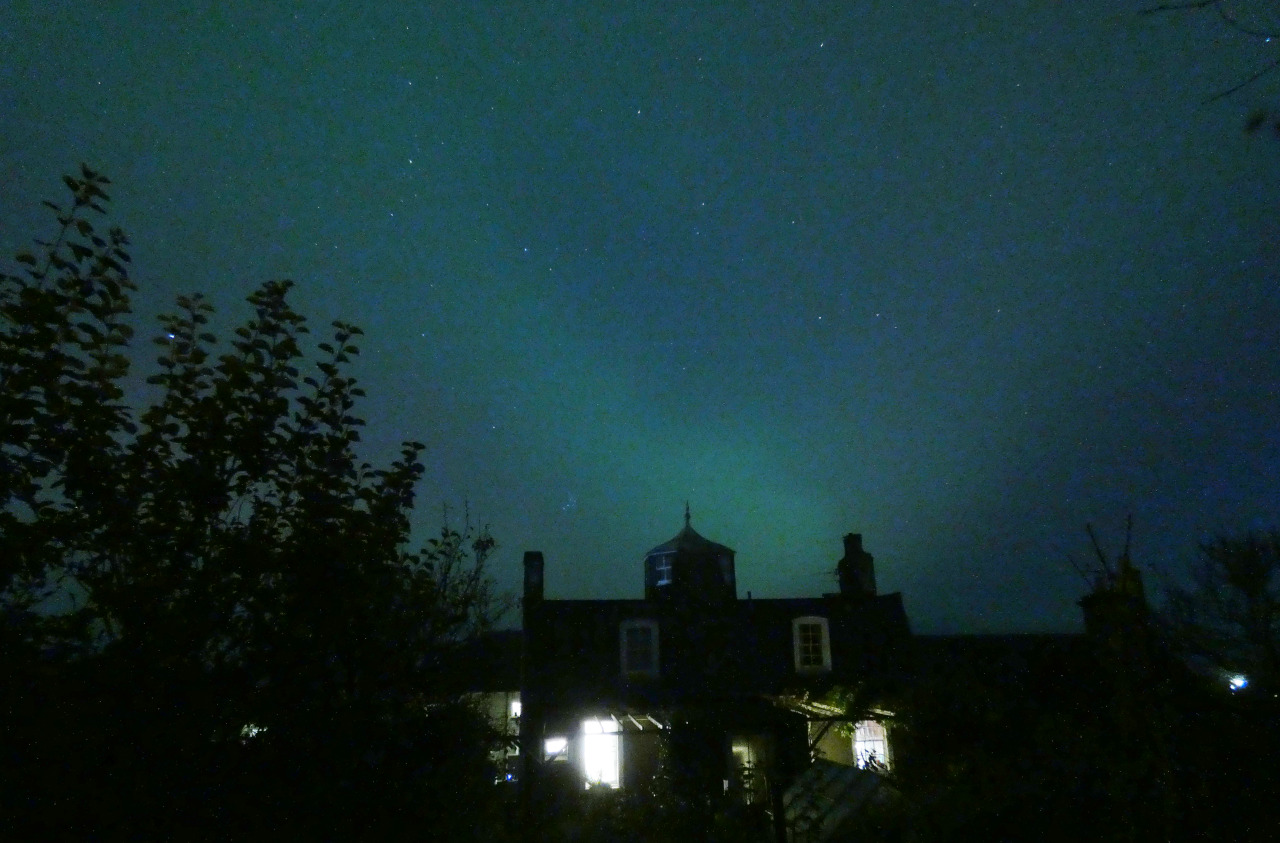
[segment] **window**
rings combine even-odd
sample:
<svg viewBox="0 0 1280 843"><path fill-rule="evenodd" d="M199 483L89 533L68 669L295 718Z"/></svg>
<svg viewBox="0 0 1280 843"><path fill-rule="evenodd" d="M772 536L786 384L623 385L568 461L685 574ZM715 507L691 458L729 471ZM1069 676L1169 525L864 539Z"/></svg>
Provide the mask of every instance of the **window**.
<svg viewBox="0 0 1280 843"><path fill-rule="evenodd" d="M587 788L602 785L616 788L620 787L620 724L611 718L599 718L582 720L582 769Z"/></svg>
<svg viewBox="0 0 1280 843"><path fill-rule="evenodd" d="M626 620L620 626L620 651L622 672L624 676L644 676L657 677L659 670L658 625L655 620Z"/></svg>
<svg viewBox="0 0 1280 843"><path fill-rule="evenodd" d="M670 553L656 554L653 558L654 582L655 586L662 586L672 584L672 560L673 554Z"/></svg>
<svg viewBox="0 0 1280 843"><path fill-rule="evenodd" d="M883 724L873 720L867 720L856 723L853 745L855 762L859 768L888 768L890 760L886 730Z"/></svg>
<svg viewBox="0 0 1280 843"><path fill-rule="evenodd" d="M828 622L826 618L818 617L803 617L793 620L793 643L796 672L807 673L830 672L831 668L831 659Z"/></svg>
<svg viewBox="0 0 1280 843"><path fill-rule="evenodd" d="M509 713L506 733L513 736L518 736L520 732L520 720L522 709L521 702L519 698L510 700L509 707ZM517 739L509 744L508 754L515 755L519 753L520 742Z"/></svg>
<svg viewBox="0 0 1280 843"><path fill-rule="evenodd" d="M555 761L562 761L567 760L568 740L565 736L545 738L544 745L544 760Z"/></svg>

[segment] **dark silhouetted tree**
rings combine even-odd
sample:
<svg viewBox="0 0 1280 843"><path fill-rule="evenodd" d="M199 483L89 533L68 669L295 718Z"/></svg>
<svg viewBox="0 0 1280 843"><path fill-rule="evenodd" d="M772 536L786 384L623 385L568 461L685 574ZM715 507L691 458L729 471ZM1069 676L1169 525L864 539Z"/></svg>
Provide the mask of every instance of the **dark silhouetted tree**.
<svg viewBox="0 0 1280 843"><path fill-rule="evenodd" d="M1255 682L1262 682L1274 690L1280 677L1280 530L1232 536L1219 536L1202 545L1188 585L1171 586L1168 595L1169 615L1180 642L1198 655L1208 658L1218 667L1243 673Z"/></svg>
<svg viewBox="0 0 1280 843"><path fill-rule="evenodd" d="M291 282L269 282L248 297L254 314L222 348L208 328L211 308L198 294L181 298L162 322L153 404L136 413L124 400L130 313L127 239L118 228L101 234L92 219L105 212L107 179L85 167L67 182L70 206L51 205L59 224L56 237L17 257L18 271L0 274L0 582L5 754L0 789L12 818L44 836L250 836L275 827L287 836L391 839L431 827L434 839L472 836L485 814L473 808L493 791L484 753L491 735L467 701L458 663L463 645L491 622L495 604L484 565L494 544L485 531L447 529L420 551L407 550L414 490L422 474L419 443L409 442L391 465L374 469L355 454L362 422L353 408L363 393L346 372L360 329L337 321L315 364L304 364L305 321L287 302Z"/></svg>

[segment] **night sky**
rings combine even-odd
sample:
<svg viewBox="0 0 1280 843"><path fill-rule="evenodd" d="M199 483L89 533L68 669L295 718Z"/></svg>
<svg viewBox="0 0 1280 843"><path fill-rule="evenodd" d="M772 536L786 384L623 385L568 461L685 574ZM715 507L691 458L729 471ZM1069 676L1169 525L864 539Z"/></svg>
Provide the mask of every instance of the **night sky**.
<svg viewBox="0 0 1280 843"><path fill-rule="evenodd" d="M737 549L739 595L804 596L832 590L843 533L863 532L883 591L901 590L916 631L1076 630L1083 583L1066 559L1090 562L1087 521L1114 551L1132 512L1136 563L1176 571L1214 531L1280 526L1280 137L1242 131L1253 108L1280 105L1280 78L1207 105L1203 101L1274 58L1277 46L1234 34L1210 14L1136 15L1143 3L1114 2L557 3L80 3L39 0L0 7L0 247L9 255L52 227L40 199L62 200L60 176L85 161L114 179L113 218L131 234L141 328L181 292L204 291L218 307L221 336L248 313L242 298L270 277L297 280L295 303L317 330L341 317L365 328L357 374L367 390L364 456L385 463L406 438L429 446L416 523L423 538L438 527L445 501L456 525L465 500L501 543L494 570L502 587L517 589L522 550L546 553L548 597L639 597L643 552L679 531L686 499L699 533ZM139 334L137 384L151 371L150 330Z"/></svg>

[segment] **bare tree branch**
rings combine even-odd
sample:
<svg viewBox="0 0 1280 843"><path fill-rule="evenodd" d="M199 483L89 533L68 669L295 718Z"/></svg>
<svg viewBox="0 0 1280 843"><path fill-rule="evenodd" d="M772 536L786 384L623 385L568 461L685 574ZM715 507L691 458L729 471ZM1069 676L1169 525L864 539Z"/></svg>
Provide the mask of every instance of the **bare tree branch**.
<svg viewBox="0 0 1280 843"><path fill-rule="evenodd" d="M1164 3L1139 10L1139 15L1189 11L1212 8L1223 23L1235 31L1254 39L1270 42L1272 38L1280 39L1280 30L1260 28L1252 24L1243 21L1229 9L1225 0L1189 0L1179 3ZM1247 87L1280 67L1280 57L1264 66L1238 84L1217 93L1203 101L1201 105L1207 105L1228 97Z"/></svg>
<svg viewBox="0 0 1280 843"><path fill-rule="evenodd" d="M1208 98L1201 103L1207 105L1230 96L1280 67L1280 58L1276 58L1241 82Z"/></svg>
<svg viewBox="0 0 1280 843"><path fill-rule="evenodd" d="M1220 1L1213 4L1220 18L1230 27L1246 35L1265 40L1280 36L1280 31L1258 29L1246 24L1228 10L1224 3Z"/></svg>
<svg viewBox="0 0 1280 843"><path fill-rule="evenodd" d="M1199 9L1218 5L1222 0L1191 0L1191 2L1179 3L1167 3L1145 8L1138 12L1142 15L1148 15L1167 12L1172 12Z"/></svg>

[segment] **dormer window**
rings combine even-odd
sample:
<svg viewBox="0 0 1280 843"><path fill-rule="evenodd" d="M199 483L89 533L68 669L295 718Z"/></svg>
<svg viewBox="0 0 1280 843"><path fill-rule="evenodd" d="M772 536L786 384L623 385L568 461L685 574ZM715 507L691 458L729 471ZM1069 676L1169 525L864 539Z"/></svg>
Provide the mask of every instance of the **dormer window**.
<svg viewBox="0 0 1280 843"><path fill-rule="evenodd" d="M824 673L831 671L831 659L829 629L827 618L811 616L793 619L793 650L796 669L798 673Z"/></svg>
<svg viewBox="0 0 1280 843"><path fill-rule="evenodd" d="M624 621L620 627L620 658L623 677L656 677L659 673L659 642L657 621L646 619Z"/></svg>
<svg viewBox="0 0 1280 843"><path fill-rule="evenodd" d="M672 584L672 558L674 554L668 553L655 555L653 564L654 572L654 584L658 586L664 586Z"/></svg>

